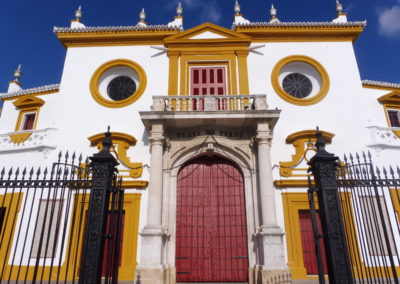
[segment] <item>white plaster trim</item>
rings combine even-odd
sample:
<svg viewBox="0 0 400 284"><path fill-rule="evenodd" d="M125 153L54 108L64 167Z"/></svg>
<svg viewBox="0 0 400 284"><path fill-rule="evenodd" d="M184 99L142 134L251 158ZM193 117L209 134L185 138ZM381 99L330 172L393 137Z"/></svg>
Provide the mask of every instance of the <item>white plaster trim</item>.
<svg viewBox="0 0 400 284"><path fill-rule="evenodd" d="M366 21L355 21L353 22L261 22L239 23L235 23L233 24L232 29L236 27L292 27L365 27L367 23Z"/></svg>
<svg viewBox="0 0 400 284"><path fill-rule="evenodd" d="M362 80L363 87L365 85L379 86L393 88L400 88L400 83L396 83L386 82L370 80Z"/></svg>
<svg viewBox="0 0 400 284"><path fill-rule="evenodd" d="M0 99L2 99L12 97L16 97L29 94L33 94L43 92L57 90L59 90L60 86L60 84L53 84L49 85L46 85L32 88L19 90L19 91L8 93L0 93Z"/></svg>
<svg viewBox="0 0 400 284"><path fill-rule="evenodd" d="M63 27L54 27L53 30L54 33L80 33L99 32L122 31L130 31L151 30L156 31L181 30L181 28L176 26L160 25L136 25L134 26L97 26L77 28Z"/></svg>

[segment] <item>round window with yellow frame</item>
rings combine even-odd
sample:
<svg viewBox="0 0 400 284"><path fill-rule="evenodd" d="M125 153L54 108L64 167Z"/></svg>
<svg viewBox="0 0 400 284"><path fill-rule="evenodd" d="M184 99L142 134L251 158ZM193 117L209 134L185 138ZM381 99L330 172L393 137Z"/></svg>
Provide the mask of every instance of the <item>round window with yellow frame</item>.
<svg viewBox="0 0 400 284"><path fill-rule="evenodd" d="M293 55L281 59L275 66L272 72L271 78L273 87L276 93L284 100L295 105L304 106L315 104L322 100L327 94L329 89L330 83L329 77L326 71L320 63L309 57L301 55Z"/></svg>
<svg viewBox="0 0 400 284"><path fill-rule="evenodd" d="M117 59L105 63L96 70L93 75L90 82L90 90L93 98L100 104L106 107L113 108L119 108L127 106L133 103L140 98L146 88L147 78L144 70L140 65L133 61L125 59Z"/></svg>

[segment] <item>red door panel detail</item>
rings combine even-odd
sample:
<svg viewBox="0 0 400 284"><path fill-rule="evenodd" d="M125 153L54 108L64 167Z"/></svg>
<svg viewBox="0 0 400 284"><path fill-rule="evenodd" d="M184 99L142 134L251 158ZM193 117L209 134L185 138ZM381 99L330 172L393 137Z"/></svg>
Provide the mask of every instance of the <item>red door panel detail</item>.
<svg viewBox="0 0 400 284"><path fill-rule="evenodd" d="M222 158L216 157L200 157L186 164L178 174L177 201L176 256L177 282L248 282L248 254L243 177L237 167L232 163Z"/></svg>

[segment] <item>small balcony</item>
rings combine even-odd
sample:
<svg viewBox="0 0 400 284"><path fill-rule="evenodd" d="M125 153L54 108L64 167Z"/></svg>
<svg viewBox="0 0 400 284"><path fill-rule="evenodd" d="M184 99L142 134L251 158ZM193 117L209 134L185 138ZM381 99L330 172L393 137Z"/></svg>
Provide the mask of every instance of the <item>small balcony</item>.
<svg viewBox="0 0 400 284"><path fill-rule="evenodd" d="M33 151L45 151L52 150L56 148L56 146L53 142L54 133L58 130L54 128L44 128L46 129L12 132L4 134L0 134L0 153L12 152Z"/></svg>
<svg viewBox="0 0 400 284"><path fill-rule="evenodd" d="M183 111L196 112L229 111L227 112L238 111L267 110L267 106L266 95L193 95L189 96L154 96L153 99L152 111L166 111L181 112Z"/></svg>
<svg viewBox="0 0 400 284"><path fill-rule="evenodd" d="M151 107L151 111L140 112L141 117L143 122L147 128L151 127L152 121L161 121L166 128L184 128L205 127L220 128L224 129L229 128L239 128L244 129L248 127L254 128L257 121L263 120L268 121L272 128L279 117L280 110L268 110L267 96L263 94L254 94L252 95L193 95L171 96L153 96L153 103Z"/></svg>
<svg viewBox="0 0 400 284"><path fill-rule="evenodd" d="M383 150L388 148L395 149L399 149L400 147L400 128L396 127L387 127L371 126L366 127L369 129L370 133L370 142L368 143L368 147L375 148L379 150Z"/></svg>

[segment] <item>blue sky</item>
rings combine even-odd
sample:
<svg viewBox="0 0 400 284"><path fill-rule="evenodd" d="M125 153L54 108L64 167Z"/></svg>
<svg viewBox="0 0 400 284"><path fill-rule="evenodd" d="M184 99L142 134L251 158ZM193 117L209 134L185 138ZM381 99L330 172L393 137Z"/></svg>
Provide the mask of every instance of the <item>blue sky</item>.
<svg viewBox="0 0 400 284"><path fill-rule="evenodd" d="M0 5L0 93L5 92L9 81L13 79L12 75L18 64L22 64L23 75L21 79L24 88L32 87L60 82L66 51L52 32L53 26L69 26L71 20L77 7L82 4L84 14L82 22L89 26L132 25L137 24L139 11L145 7L148 24L165 24L172 20L178 0L165 1L153 0L43 0L20 0L16 1L3 1ZM368 79L400 83L400 0L342 0L344 10L351 21L367 20L367 27L355 44L356 53L362 79ZM233 19L233 8L234 0L182 0L184 11L184 25L186 30L207 20L230 29ZM274 4L278 10L278 16L281 21L331 21L335 16L335 0L274 0ZM243 16L251 21L267 21L269 17L269 11L272 1L268 0L240 0Z"/></svg>

